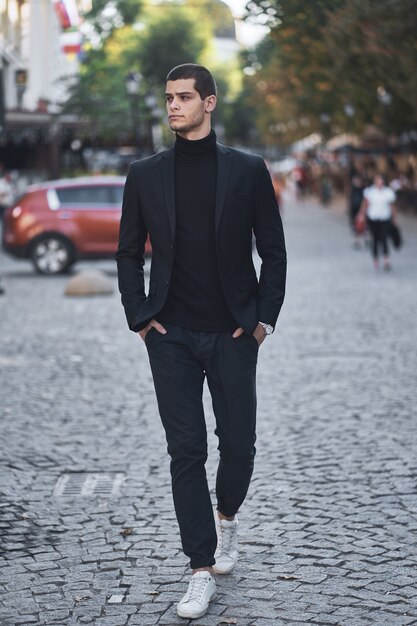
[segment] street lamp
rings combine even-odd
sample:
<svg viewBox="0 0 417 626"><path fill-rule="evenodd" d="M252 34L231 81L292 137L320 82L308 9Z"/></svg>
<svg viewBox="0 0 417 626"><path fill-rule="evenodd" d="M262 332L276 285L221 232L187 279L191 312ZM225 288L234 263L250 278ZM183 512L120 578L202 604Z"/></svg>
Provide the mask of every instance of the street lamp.
<svg viewBox="0 0 417 626"><path fill-rule="evenodd" d="M383 85L377 86L377 98L382 107L382 117L383 129L385 136L385 150L388 155L388 126L387 111L392 102L393 96L387 90Z"/></svg>
<svg viewBox="0 0 417 626"><path fill-rule="evenodd" d="M159 121L162 116L162 111L158 104L158 99L154 93L148 92L145 96L144 100L146 105L147 110L148 128L147 128L149 140L149 146L152 152L154 153L162 147L162 136Z"/></svg>
<svg viewBox="0 0 417 626"><path fill-rule="evenodd" d="M330 130L331 118L330 114L326 112L322 112L319 116L320 121L322 126L322 133L325 139L328 139L330 135Z"/></svg>
<svg viewBox="0 0 417 626"><path fill-rule="evenodd" d="M353 143L353 130L352 126L353 118L355 114L355 108L353 104L349 101L344 104L344 112L348 119L348 134L347 138L348 142L347 150L348 180L349 182L353 174L353 160L352 156L353 148L352 141Z"/></svg>
<svg viewBox="0 0 417 626"><path fill-rule="evenodd" d="M377 89L377 97L379 102L384 106L389 106L392 102L392 95L388 92L384 86L380 85Z"/></svg>
<svg viewBox="0 0 417 626"><path fill-rule="evenodd" d="M351 130L351 125L352 119L355 113L355 108L350 102L346 102L344 105L344 111L349 121L349 130Z"/></svg>
<svg viewBox="0 0 417 626"><path fill-rule="evenodd" d="M153 123L157 120L161 118L162 112L158 105L158 98L150 91L143 94L143 78L140 73L131 71L126 76L125 81L126 91L130 100L132 128L135 140L143 149L145 153L154 153L156 144L162 145L162 136L160 139L157 132L157 126Z"/></svg>
<svg viewBox="0 0 417 626"><path fill-rule="evenodd" d="M129 96L133 97L139 95L140 86L142 79L142 75L138 72L128 72L125 79L126 90Z"/></svg>
<svg viewBox="0 0 417 626"><path fill-rule="evenodd" d="M138 109L140 88L142 80L142 75L138 72L131 71L126 75L125 82L126 91L130 101L131 117L131 121L134 140L136 142L140 137L139 118Z"/></svg>

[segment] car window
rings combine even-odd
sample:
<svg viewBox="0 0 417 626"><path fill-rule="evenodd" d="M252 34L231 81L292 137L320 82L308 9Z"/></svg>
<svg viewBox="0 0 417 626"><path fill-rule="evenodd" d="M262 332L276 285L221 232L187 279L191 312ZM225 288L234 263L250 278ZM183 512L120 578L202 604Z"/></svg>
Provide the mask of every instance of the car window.
<svg viewBox="0 0 417 626"><path fill-rule="evenodd" d="M111 189L112 199L112 201L120 207L121 207L123 199L123 194L124 186L122 185L114 185L109 189Z"/></svg>
<svg viewBox="0 0 417 626"><path fill-rule="evenodd" d="M114 203L110 186L105 186L94 185L90 186L82 186L63 188L57 188L56 190L59 200L61 206L76 205L83 205L96 206L112 204Z"/></svg>

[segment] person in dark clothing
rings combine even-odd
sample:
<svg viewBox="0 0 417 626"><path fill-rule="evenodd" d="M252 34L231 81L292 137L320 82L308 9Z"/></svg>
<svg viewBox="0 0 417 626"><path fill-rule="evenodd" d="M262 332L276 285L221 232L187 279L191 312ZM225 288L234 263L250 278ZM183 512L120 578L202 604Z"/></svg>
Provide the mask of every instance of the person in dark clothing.
<svg viewBox="0 0 417 626"><path fill-rule="evenodd" d="M363 197L363 193L365 186L363 182L362 177L358 174L354 174L351 180L350 188L349 207L349 212L350 224L353 229L354 227L355 219L360 209Z"/></svg>
<svg viewBox="0 0 417 626"><path fill-rule="evenodd" d="M360 248L360 238L363 233L358 231L356 220L358 214L360 210L363 198L363 193L365 186L361 176L355 173L352 177L350 186L349 209L349 220L350 226L355 238L354 243L355 247Z"/></svg>
<svg viewBox="0 0 417 626"><path fill-rule="evenodd" d="M172 490L184 553L189 557L192 574L187 592L177 605L178 616L197 619L205 613L216 592L214 573L227 574L235 567L238 558L237 513L247 494L254 465L256 430L256 369L259 347L267 335L273 332L284 299L286 271L286 253L282 225L270 176L261 158L219 144L211 127L211 115L216 105L216 83L208 70L194 63L175 67L167 76L166 105L170 129L176 133L175 145L169 150L133 163L128 172L124 193L117 258L119 286L129 328L144 340L148 353L161 418L165 431L171 463ZM206 378L211 393L220 453L216 484L217 510L214 515L206 476L207 438L202 399L203 383ZM149 233L152 245L152 257L148 295L144 287L144 245ZM252 240L253 232L262 262L258 281L252 258Z"/></svg>

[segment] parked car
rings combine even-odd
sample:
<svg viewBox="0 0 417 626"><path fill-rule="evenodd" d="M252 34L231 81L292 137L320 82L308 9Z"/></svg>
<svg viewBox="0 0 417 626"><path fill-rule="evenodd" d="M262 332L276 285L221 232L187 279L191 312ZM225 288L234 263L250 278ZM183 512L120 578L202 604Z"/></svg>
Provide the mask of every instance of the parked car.
<svg viewBox="0 0 417 626"><path fill-rule="evenodd" d="M4 220L3 235L3 249L14 257L31 259L36 270L41 273L50 275L64 272L77 260L90 258L99 259L113 257L117 248L119 225L125 177L116 176L105 176L101 177L84 177L65 180L49 181L29 187L26 193L7 209ZM150 254L151 248L148 238L144 252Z"/></svg>

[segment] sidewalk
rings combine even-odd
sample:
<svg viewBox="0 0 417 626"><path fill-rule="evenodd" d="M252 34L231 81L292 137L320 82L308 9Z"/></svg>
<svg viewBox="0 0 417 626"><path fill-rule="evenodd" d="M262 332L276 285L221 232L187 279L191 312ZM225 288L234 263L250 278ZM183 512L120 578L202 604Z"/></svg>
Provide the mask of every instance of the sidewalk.
<svg viewBox="0 0 417 626"><path fill-rule="evenodd" d="M288 292L277 330L260 349L258 377L258 434L256 468L250 492L240 516L241 558L234 574L218 579L218 598L205 617L192 622L176 617L175 604L185 591L189 575L186 558L182 554L173 510L165 439L158 415L145 347L128 331L117 291L112 296L76 300L62 296L68 277L43 278L33 275L30 265L0 256L5 296L1 296L0 471L0 625L169 626L179 624L198 626L279 626L283 625L394 626L417 624L417 472L416 383L417 361L417 220L402 219L405 248L393 257L392 273L374 273L369 250L353 250L346 218L337 211L322 208L310 199L297 206L287 202L284 213L289 263ZM214 486L216 449L209 395L205 397L210 438L209 481ZM108 270L116 288L115 266L109 261L97 265Z"/></svg>

